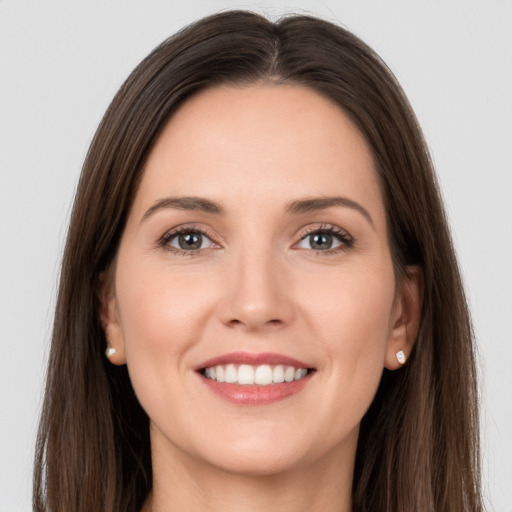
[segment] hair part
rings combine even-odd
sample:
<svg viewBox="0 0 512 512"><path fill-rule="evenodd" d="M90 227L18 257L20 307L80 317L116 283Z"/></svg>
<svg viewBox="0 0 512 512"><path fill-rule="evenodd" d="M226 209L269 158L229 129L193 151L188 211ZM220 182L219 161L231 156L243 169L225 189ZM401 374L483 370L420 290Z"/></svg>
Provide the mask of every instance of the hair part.
<svg viewBox="0 0 512 512"><path fill-rule="evenodd" d="M34 478L34 511L139 511L152 486L148 417L136 399L126 367L114 367L102 356L107 342L99 319L97 293L99 276L114 260L134 196L140 182L146 158L163 127L181 104L197 92L222 84L243 86L261 83L290 83L310 88L342 107L363 134L374 156L386 209L391 249L397 277L412 265L422 268L424 283L422 319L415 347L406 366L395 372L384 370L379 390L361 425L353 486L353 511L364 512L481 511L480 497L477 397L473 337L466 301L441 199L429 154L411 107L392 73L372 50L347 30L310 16L290 16L273 23L259 15L242 11L230 11L199 20L165 41L140 63L121 87L104 116L89 149L78 186L64 253L53 331L44 402L38 437Z"/></svg>

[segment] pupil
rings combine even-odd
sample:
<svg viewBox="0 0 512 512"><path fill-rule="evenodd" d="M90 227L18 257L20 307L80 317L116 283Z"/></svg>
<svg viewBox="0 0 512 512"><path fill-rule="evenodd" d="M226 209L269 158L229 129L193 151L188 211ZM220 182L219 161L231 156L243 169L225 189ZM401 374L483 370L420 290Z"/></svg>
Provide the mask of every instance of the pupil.
<svg viewBox="0 0 512 512"><path fill-rule="evenodd" d="M328 234L322 233L318 233L311 236L310 242L313 249L329 249L332 245L332 236Z"/></svg>
<svg viewBox="0 0 512 512"><path fill-rule="evenodd" d="M188 234L183 234L179 236L179 245L181 249L188 250L200 249L202 243L200 234L192 233L186 233Z"/></svg>

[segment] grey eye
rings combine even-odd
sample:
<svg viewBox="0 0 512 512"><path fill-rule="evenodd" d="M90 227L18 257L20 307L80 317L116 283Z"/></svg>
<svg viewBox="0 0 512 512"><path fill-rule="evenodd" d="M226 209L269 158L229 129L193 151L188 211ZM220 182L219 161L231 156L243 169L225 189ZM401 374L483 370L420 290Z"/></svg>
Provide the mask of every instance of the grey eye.
<svg viewBox="0 0 512 512"><path fill-rule="evenodd" d="M336 236L332 234L325 232L317 232L309 234L305 237L299 242L298 247L308 249L319 251L323 251L331 249L336 248L342 245L342 241Z"/></svg>
<svg viewBox="0 0 512 512"><path fill-rule="evenodd" d="M321 233L317 233L319 234L310 235L310 244L311 248L317 250L330 249L333 243L333 239L332 235Z"/></svg>

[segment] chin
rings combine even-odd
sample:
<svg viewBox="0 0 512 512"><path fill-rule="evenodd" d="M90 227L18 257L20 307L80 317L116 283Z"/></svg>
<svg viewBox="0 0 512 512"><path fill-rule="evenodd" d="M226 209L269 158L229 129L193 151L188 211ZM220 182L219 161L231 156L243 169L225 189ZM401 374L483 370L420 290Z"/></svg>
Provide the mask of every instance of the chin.
<svg viewBox="0 0 512 512"><path fill-rule="evenodd" d="M357 445L358 431L357 427L345 436L339 432L334 437L332 432L325 431L320 435L316 435L305 424L295 425L297 429L268 427L262 436L265 427L260 425L259 429L246 433L243 437L232 430L220 439L216 437L208 439L202 438L195 450L195 459L206 462L208 466L216 468L225 472L246 476L273 476L282 475L311 467L317 464L324 464L332 456L342 457L347 456L353 459Z"/></svg>
<svg viewBox="0 0 512 512"><path fill-rule="evenodd" d="M225 451L221 454L210 454L214 457L208 457L210 464L225 472L232 473L242 476L274 476L285 473L303 465L304 459L304 454L298 453L298 450L274 449L270 450L266 449L253 449L241 451Z"/></svg>

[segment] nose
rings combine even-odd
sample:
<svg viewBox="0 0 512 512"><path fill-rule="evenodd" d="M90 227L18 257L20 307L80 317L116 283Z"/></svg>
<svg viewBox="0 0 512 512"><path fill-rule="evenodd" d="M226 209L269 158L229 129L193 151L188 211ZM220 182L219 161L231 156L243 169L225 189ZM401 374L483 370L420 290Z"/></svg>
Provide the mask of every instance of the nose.
<svg viewBox="0 0 512 512"><path fill-rule="evenodd" d="M292 288L285 262L270 254L252 253L247 252L238 256L227 270L227 277L222 299L219 310L220 319L226 326L252 331L264 331L282 328L287 325L293 320L294 312L292 296Z"/></svg>

